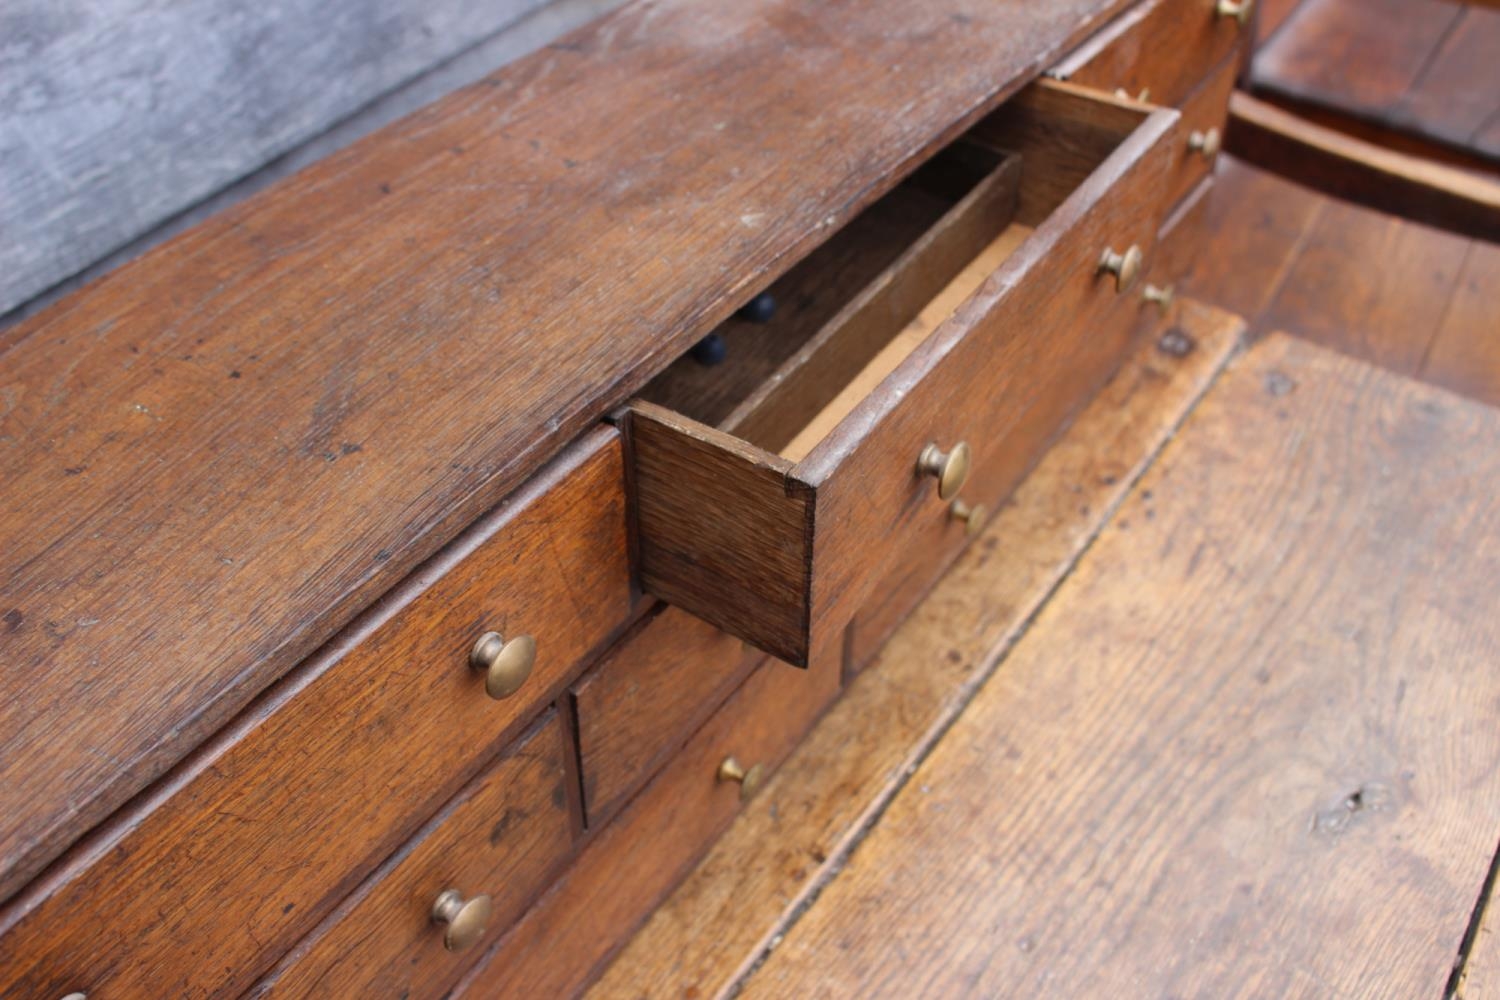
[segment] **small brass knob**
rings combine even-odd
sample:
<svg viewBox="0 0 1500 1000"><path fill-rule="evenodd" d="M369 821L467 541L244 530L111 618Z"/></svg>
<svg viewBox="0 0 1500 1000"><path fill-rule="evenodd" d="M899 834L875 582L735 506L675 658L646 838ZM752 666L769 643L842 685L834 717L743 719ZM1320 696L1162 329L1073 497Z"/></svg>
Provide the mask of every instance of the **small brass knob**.
<svg viewBox="0 0 1500 1000"><path fill-rule="evenodd" d="M1138 245L1133 244L1122 254L1107 247L1101 256L1098 267L1099 272L1108 272L1115 275L1117 292L1123 293L1133 286L1140 273L1143 263L1144 255Z"/></svg>
<svg viewBox="0 0 1500 1000"><path fill-rule="evenodd" d="M758 763L747 770L734 756L728 756L719 764L716 776L719 782L737 782L740 786L740 798L742 802L747 802L757 793L764 779L764 767Z"/></svg>
<svg viewBox="0 0 1500 1000"><path fill-rule="evenodd" d="M1162 287L1147 283L1142 293L1142 300L1157 304L1164 314L1169 310L1175 298L1175 290L1173 286L1169 285Z"/></svg>
<svg viewBox="0 0 1500 1000"><path fill-rule="evenodd" d="M1198 153L1206 159L1211 160L1219 153L1222 145L1222 139L1220 131L1216 128L1211 128L1206 131L1191 131L1188 141L1188 146L1191 151Z"/></svg>
<svg viewBox="0 0 1500 1000"><path fill-rule="evenodd" d="M1254 4L1254 0L1217 0L1215 7L1215 15L1219 18L1232 18L1242 26L1248 23Z"/></svg>
<svg viewBox="0 0 1500 1000"><path fill-rule="evenodd" d="M1132 100L1141 103L1146 103L1150 101L1150 88L1142 88L1138 95L1133 98L1128 93L1125 88L1121 87L1114 90L1114 96L1124 100Z"/></svg>
<svg viewBox="0 0 1500 1000"><path fill-rule="evenodd" d="M488 895L479 895L467 900L457 890L447 889L438 896L433 905L431 915L434 923L444 927L444 947L451 952L462 952L476 944L485 934L492 910L492 901Z"/></svg>
<svg viewBox="0 0 1500 1000"><path fill-rule="evenodd" d="M536 657L536 643L533 637L526 634L507 641L498 632L487 632L476 641L468 660L473 669L484 671L486 693L493 699L504 699L516 692L530 675Z"/></svg>
<svg viewBox="0 0 1500 1000"><path fill-rule="evenodd" d="M938 480L938 494L940 499L948 500L955 496L967 480L971 464L971 453L968 445L961 441L955 445L951 451L943 453L934 442L927 444L919 455L918 470L921 474L935 476Z"/></svg>
<svg viewBox="0 0 1500 1000"><path fill-rule="evenodd" d="M988 516L988 508L982 504L970 505L960 498L953 500L950 506L950 515L953 519L963 522L965 526L965 534L969 536L977 535L981 531Z"/></svg>

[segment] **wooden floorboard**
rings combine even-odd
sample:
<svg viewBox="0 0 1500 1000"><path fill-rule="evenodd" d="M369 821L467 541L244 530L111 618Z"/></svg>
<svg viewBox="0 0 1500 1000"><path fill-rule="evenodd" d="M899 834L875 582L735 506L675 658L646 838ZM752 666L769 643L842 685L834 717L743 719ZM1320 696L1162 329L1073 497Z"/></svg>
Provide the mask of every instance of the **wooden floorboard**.
<svg viewBox="0 0 1500 1000"><path fill-rule="evenodd" d="M1308 232L1281 288L1256 323L1263 330L1285 329L1403 374L1416 374L1442 321L1444 307L1454 293L1471 240L1337 201L1328 204Z"/></svg>
<svg viewBox="0 0 1500 1000"><path fill-rule="evenodd" d="M1493 1000L1500 997L1500 903L1494 896L1496 872L1492 869L1488 890L1477 911L1473 937L1458 973L1453 994L1455 1000Z"/></svg>
<svg viewBox="0 0 1500 1000"><path fill-rule="evenodd" d="M1161 351L1154 336L1145 342L997 515L988 529L851 687L703 862L635 937L592 991L598 997L705 997L717 994L836 869L840 856L928 747L945 729L993 664L997 650L1016 635L1068 570L1139 473L1224 364L1243 330L1237 317L1183 301L1171 327L1195 346L1184 357Z"/></svg>
<svg viewBox="0 0 1500 1000"><path fill-rule="evenodd" d="M1494 582L1500 578L1500 412L1287 337L1271 336L1238 361L1205 398L1024 636L811 906L744 983L743 997L968 996L1436 997L1448 982L1500 832L1500 626Z"/></svg>
<svg viewBox="0 0 1500 1000"><path fill-rule="evenodd" d="M1178 285L1181 292L1255 321L1265 310L1281 286L1310 228L1332 200L1222 154L1216 169L1215 185L1203 210L1194 214L1180 243L1198 248L1191 268Z"/></svg>
<svg viewBox="0 0 1500 1000"><path fill-rule="evenodd" d="M1254 336L1280 329L1488 403L1500 406L1500 331L1494 304L1500 300L1500 244L1466 238L1324 196L1229 157L1222 157L1207 205L1183 223L1192 230L1182 241L1199 248L1179 291L1245 316Z"/></svg>
<svg viewBox="0 0 1500 1000"><path fill-rule="evenodd" d="M1442 313L1441 322L1422 362L1419 374L1424 379L1493 404L1500 404L1500 246L1476 243L1471 246L1459 275L1453 295Z"/></svg>

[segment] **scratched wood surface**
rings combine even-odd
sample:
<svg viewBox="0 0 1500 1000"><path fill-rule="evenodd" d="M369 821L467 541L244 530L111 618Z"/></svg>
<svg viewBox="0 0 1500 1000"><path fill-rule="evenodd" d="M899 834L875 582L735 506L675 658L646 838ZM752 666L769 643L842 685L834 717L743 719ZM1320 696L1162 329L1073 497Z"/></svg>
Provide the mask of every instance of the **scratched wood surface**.
<svg viewBox="0 0 1500 1000"><path fill-rule="evenodd" d="M163 771L414 566L765 284L1123 4L1118 0L1063 0L1001 7L983 0L812 6L790 0L719 4L670 0L633 4L319 163L144 256L6 333L0 384L0 650L17 677L0 709L0 892L16 888L78 835Z"/></svg>
<svg viewBox="0 0 1500 1000"><path fill-rule="evenodd" d="M1034 624L822 893L747 981L741 997L926 995L1439 996L1448 982L1500 830L1499 609L1491 582L1500 568L1500 412L1288 337L1274 336L1234 363L1140 482Z"/></svg>
<svg viewBox="0 0 1500 1000"><path fill-rule="evenodd" d="M1236 316L1185 302L1168 322L1134 349L1123 367L1025 480L990 525L766 786L756 808L744 814L626 947L591 991L592 998L713 996L732 982L744 965L837 870L841 852L888 799L904 770L937 740L994 665L997 650L1012 641L1072 566L1119 501L1224 364L1244 328ZM1160 334L1172 331L1192 348L1163 350Z"/></svg>

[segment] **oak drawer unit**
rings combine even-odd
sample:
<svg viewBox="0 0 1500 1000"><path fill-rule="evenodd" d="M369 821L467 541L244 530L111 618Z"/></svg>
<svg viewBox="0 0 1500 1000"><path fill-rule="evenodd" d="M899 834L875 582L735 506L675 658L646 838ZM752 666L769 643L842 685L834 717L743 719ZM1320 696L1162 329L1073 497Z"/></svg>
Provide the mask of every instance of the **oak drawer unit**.
<svg viewBox="0 0 1500 1000"><path fill-rule="evenodd" d="M57 997L77 989L96 995L179 996L243 988L326 913L545 706L630 612L622 467L618 437L601 429L429 564L236 726L209 745L163 788L103 828L58 870L12 903L0 942L0 995ZM516 689L498 700L487 694L488 678L470 656L500 629L513 642L534 646L534 665Z"/></svg>
<svg viewBox="0 0 1500 1000"><path fill-rule="evenodd" d="M1044 82L1022 93L868 213L932 212L936 219L921 235L713 426L672 407L676 385L649 388L627 415L642 587L789 662L806 665L815 652L835 656L843 631L886 560L924 530L962 536L961 512L999 497L1022 476L1067 413L1110 374L1126 346L1139 304L1134 286L1159 224L1177 117L1067 84ZM851 227L858 242L882 226L863 220Z"/></svg>
<svg viewBox="0 0 1500 1000"><path fill-rule="evenodd" d="M838 666L830 660L803 671L773 660L763 661L638 795L585 847L569 871L483 959L456 994L466 998L552 997L573 995L589 982L625 938L621 931L640 922L762 786L839 691Z"/></svg>
<svg viewBox="0 0 1500 1000"><path fill-rule="evenodd" d="M636 0L261 190L0 331L0 971L0 997L33 1000L233 996L549 996L577 991L720 833L840 690L845 664L874 648L1114 369L1151 303L1140 294L1163 217L1207 169L1191 135L1219 122L1242 29L1224 0L933 1ZM769 318L744 308L767 290L780 305ZM727 350L718 365L694 348L713 335Z"/></svg>

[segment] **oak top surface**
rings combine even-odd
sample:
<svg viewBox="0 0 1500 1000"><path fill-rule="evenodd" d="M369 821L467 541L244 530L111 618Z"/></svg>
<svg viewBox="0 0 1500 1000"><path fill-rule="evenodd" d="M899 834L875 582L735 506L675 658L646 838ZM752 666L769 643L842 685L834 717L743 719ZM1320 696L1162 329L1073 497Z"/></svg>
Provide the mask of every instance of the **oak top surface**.
<svg viewBox="0 0 1500 1000"><path fill-rule="evenodd" d="M768 281L906 173L925 154L1023 84L1122 4L1119 0L1051 0L1045 3L746 0L733 4L668 0L633 4L333 156L152 252L0 337L0 653L7 691L0 703L0 898L9 895L76 837L157 776L382 593Z"/></svg>

